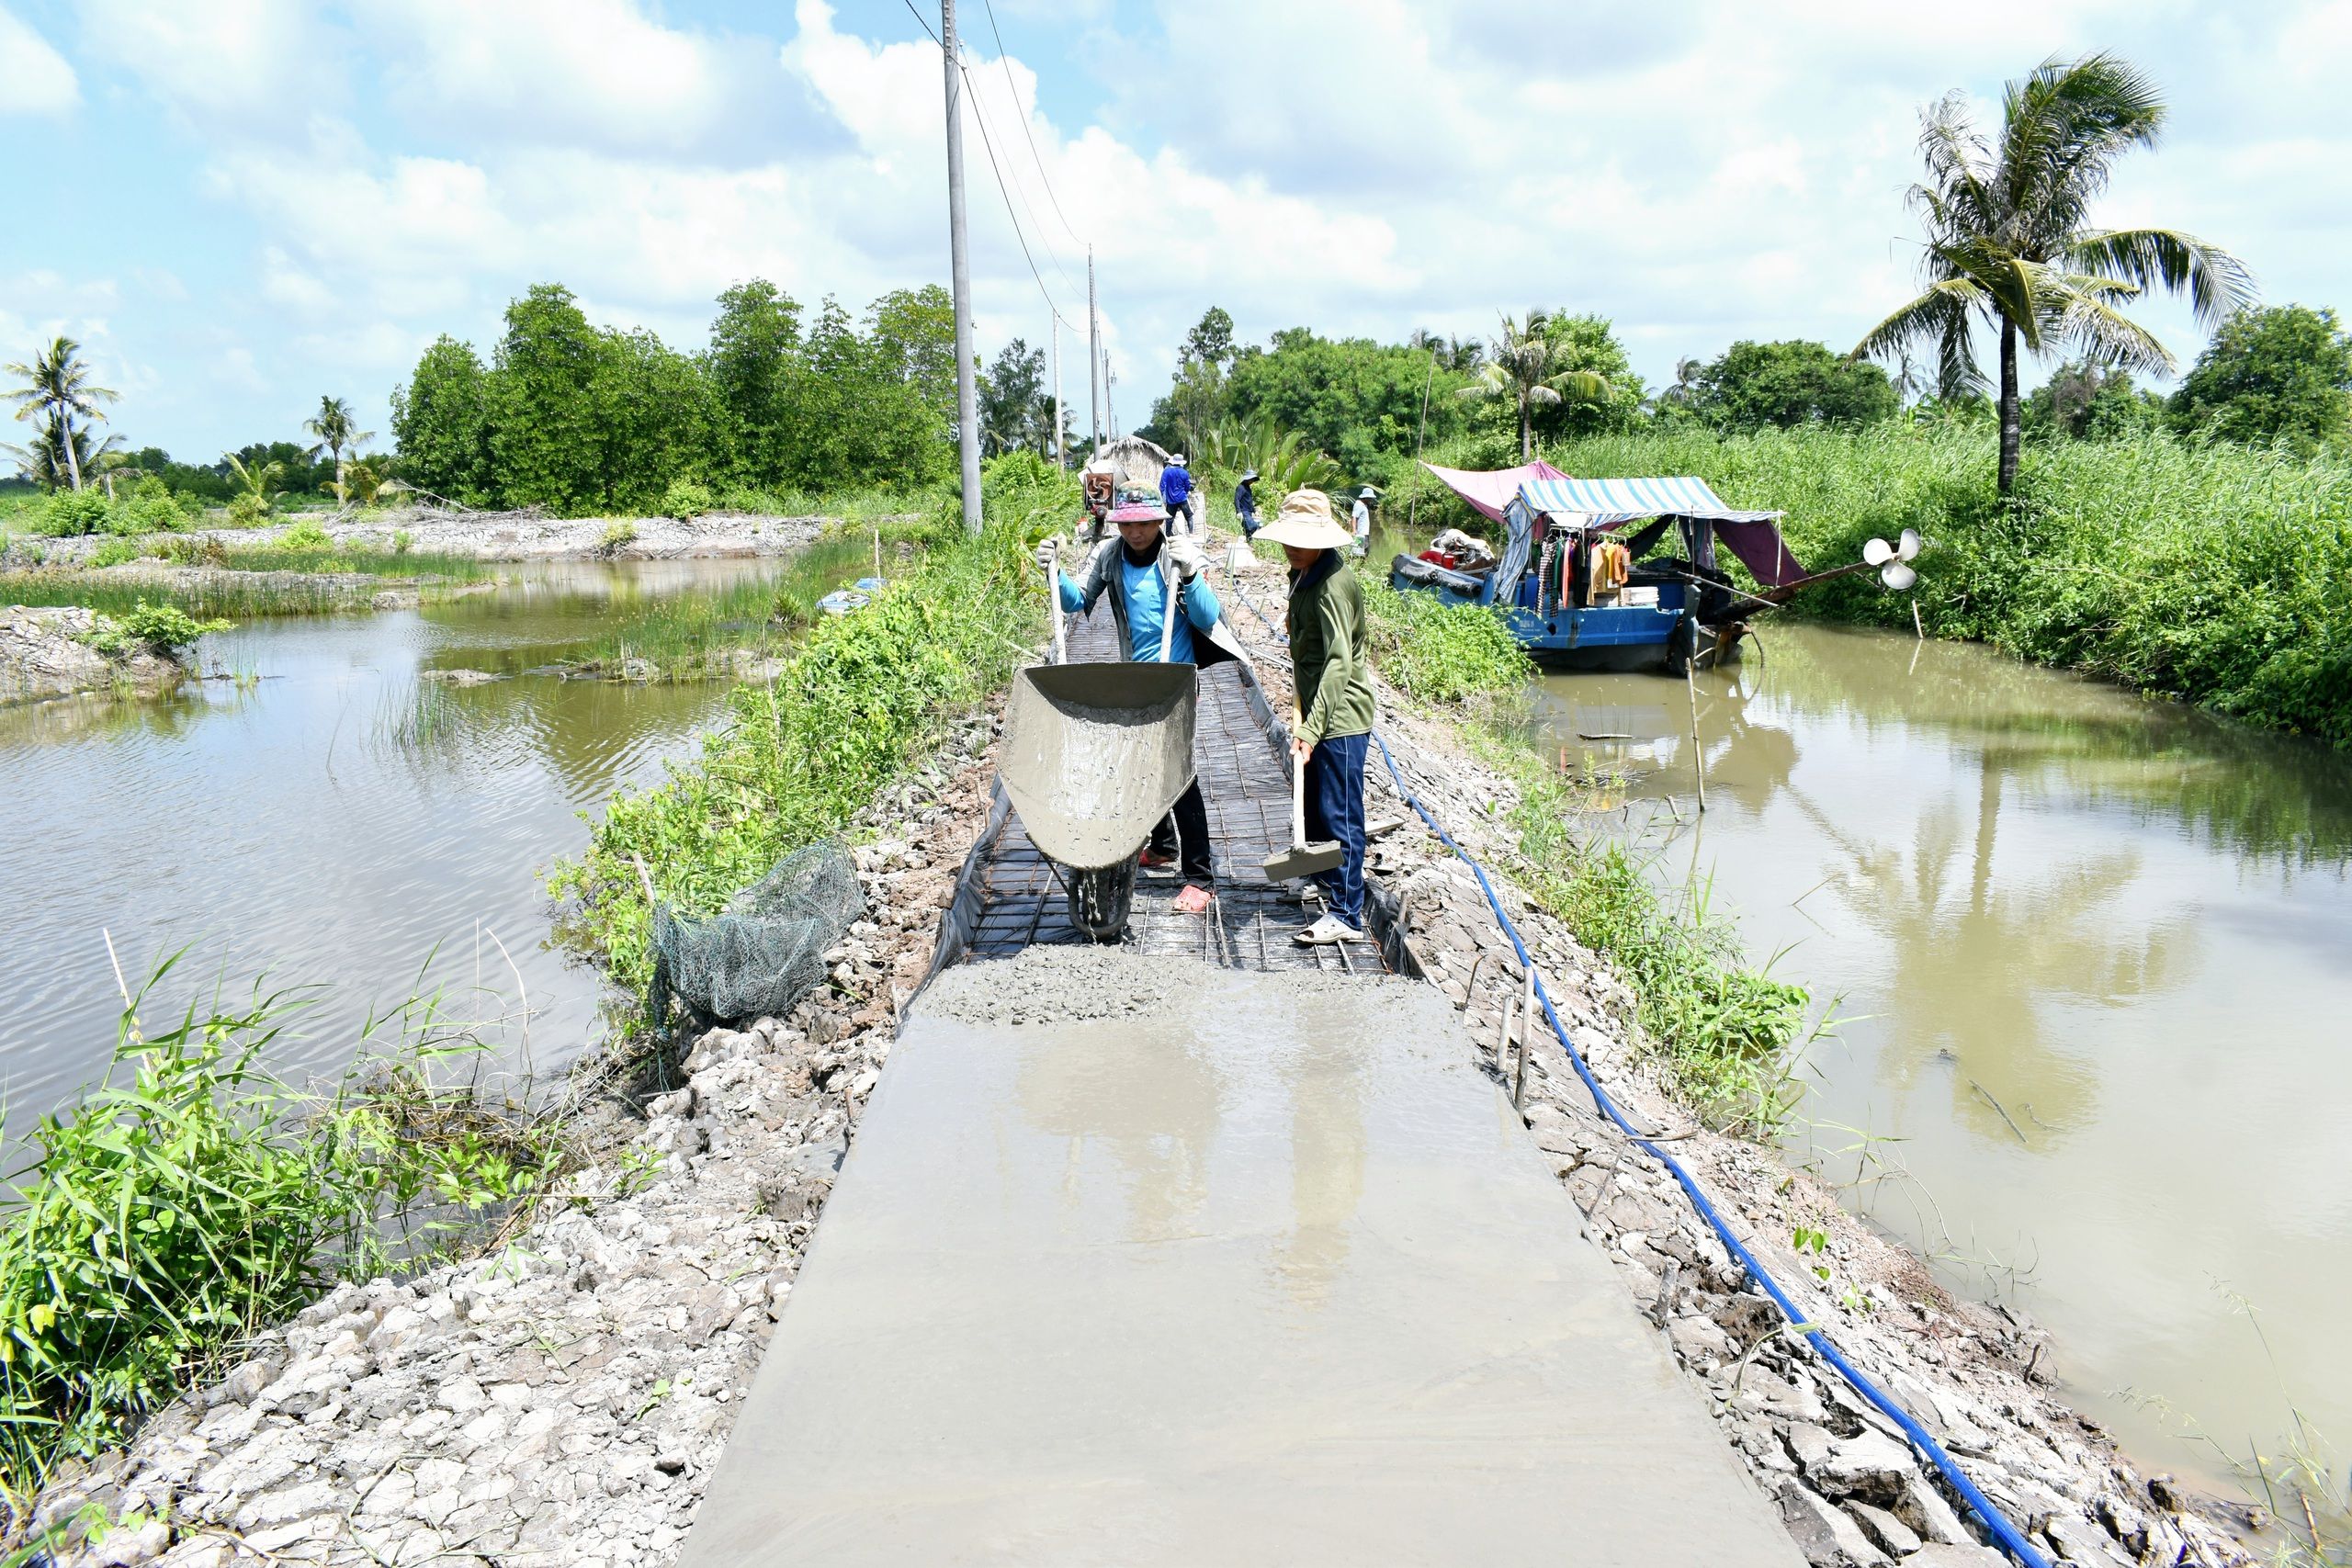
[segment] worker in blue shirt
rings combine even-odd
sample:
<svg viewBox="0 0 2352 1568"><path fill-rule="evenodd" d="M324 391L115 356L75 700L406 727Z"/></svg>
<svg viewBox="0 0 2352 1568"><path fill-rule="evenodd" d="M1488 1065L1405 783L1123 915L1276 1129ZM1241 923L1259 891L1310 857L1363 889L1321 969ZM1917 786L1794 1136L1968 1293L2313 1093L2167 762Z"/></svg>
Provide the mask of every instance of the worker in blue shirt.
<svg viewBox="0 0 2352 1568"><path fill-rule="evenodd" d="M1162 470L1159 479L1160 496L1168 513L1167 525L1170 536L1190 531L1189 504L1193 481L1185 466L1185 455L1176 453Z"/></svg>
<svg viewBox="0 0 2352 1568"><path fill-rule="evenodd" d="M1078 581L1057 569L1058 542L1050 536L1037 547L1036 560L1056 582L1059 604L1067 614L1087 614L1107 594L1125 660L1159 662L1172 582L1178 616L1168 637L1168 662L1206 664L1248 657L1225 620L1221 604L1202 573L1204 556L1196 539L1163 536L1163 521L1145 506L1113 513L1119 536L1094 547ZM1215 886L1210 831L1197 776L1159 825L1139 858L1148 869L1179 862L1182 884L1175 906L1179 912L1198 915L1207 911Z"/></svg>
<svg viewBox="0 0 2352 1568"><path fill-rule="evenodd" d="M1232 499L1234 510L1247 537L1254 537L1260 526L1253 487L1260 477L1257 469L1251 468L1241 474Z"/></svg>

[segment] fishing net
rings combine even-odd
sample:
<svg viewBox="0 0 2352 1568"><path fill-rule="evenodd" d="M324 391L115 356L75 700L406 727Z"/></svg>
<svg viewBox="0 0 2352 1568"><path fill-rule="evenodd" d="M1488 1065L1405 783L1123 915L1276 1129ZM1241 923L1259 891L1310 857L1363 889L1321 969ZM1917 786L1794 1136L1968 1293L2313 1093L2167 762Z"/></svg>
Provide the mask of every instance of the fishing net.
<svg viewBox="0 0 2352 1568"><path fill-rule="evenodd" d="M795 852L759 882L735 894L720 913L705 919L681 915L661 901L654 908L657 1005L666 1005L666 994L674 994L702 1013L720 1021L783 1015L826 975L823 954L834 946L866 908L852 861L841 842L828 840Z"/></svg>

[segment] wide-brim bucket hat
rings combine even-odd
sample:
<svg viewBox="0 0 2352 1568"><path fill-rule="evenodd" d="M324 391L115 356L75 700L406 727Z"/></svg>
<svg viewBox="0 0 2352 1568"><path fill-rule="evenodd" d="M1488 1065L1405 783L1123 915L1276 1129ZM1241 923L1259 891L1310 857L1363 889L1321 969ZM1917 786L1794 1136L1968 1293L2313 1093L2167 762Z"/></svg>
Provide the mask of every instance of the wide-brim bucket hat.
<svg viewBox="0 0 2352 1568"><path fill-rule="evenodd" d="M1303 488L1285 496L1275 518L1260 529L1256 537L1280 545L1305 549L1340 549L1352 547L1352 536L1334 520L1329 497L1320 491Z"/></svg>

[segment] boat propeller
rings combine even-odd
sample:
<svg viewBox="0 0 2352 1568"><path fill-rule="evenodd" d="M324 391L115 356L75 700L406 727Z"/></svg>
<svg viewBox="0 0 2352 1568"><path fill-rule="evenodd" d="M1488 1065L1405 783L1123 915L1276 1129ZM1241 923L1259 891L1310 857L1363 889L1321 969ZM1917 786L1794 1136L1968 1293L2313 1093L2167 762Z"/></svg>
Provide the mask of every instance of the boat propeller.
<svg viewBox="0 0 2352 1568"><path fill-rule="evenodd" d="M1898 543L1891 545L1883 539L1873 537L1865 544L1862 553L1865 563L1880 568L1880 576L1884 587L1899 592L1911 588L1917 580L1917 573L1908 563L1918 555L1923 542L1916 529L1905 528L1901 533Z"/></svg>

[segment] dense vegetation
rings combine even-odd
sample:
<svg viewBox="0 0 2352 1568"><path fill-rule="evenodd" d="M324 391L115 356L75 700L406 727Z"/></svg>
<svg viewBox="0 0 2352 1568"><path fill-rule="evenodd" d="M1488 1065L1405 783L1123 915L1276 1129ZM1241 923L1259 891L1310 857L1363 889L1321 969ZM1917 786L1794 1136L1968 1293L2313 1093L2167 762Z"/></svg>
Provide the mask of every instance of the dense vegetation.
<svg viewBox="0 0 2352 1568"><path fill-rule="evenodd" d="M678 483L755 491L927 487L952 472L955 391L952 310L944 289L899 290L876 299L860 324L830 298L804 327L801 306L763 279L726 289L706 353L684 355L650 334L592 326L567 288L544 283L512 303L489 364L469 345L444 336L425 351L410 380L391 395L400 478L427 493L478 506L540 506L567 514L653 511Z"/></svg>
<svg viewBox="0 0 2352 1568"><path fill-rule="evenodd" d="M1913 597L1930 634L1981 639L2025 658L2094 673L2352 748L2352 457L2338 448L2312 457L2147 431L2121 440L2030 443L2009 502L1996 496L1989 428L1887 423L1859 431L1805 430L1725 435L1697 429L1593 437L1547 449L1551 460L1578 475L1698 474L1736 504L1787 509L1787 533L1802 561L1815 570L1857 558L1862 541L1914 526L1929 541L1914 596L1888 594L1869 575L1827 585L1805 601L1809 613L1907 627Z"/></svg>
<svg viewBox="0 0 2352 1568"><path fill-rule="evenodd" d="M838 829L912 758L943 715L981 700L1023 659L1041 613L1025 568L1027 542L1079 510L1076 483L1025 451L991 461L983 479L986 530L977 537L963 535L953 501L940 507L922 561L857 614L818 623L770 682L735 688L729 722L707 737L699 759L673 768L662 784L616 797L584 853L556 870L551 885L574 903L568 934L576 944L605 958L622 983L641 990L650 980L650 913L634 864L642 859L661 896L693 912L710 912L795 850Z"/></svg>

